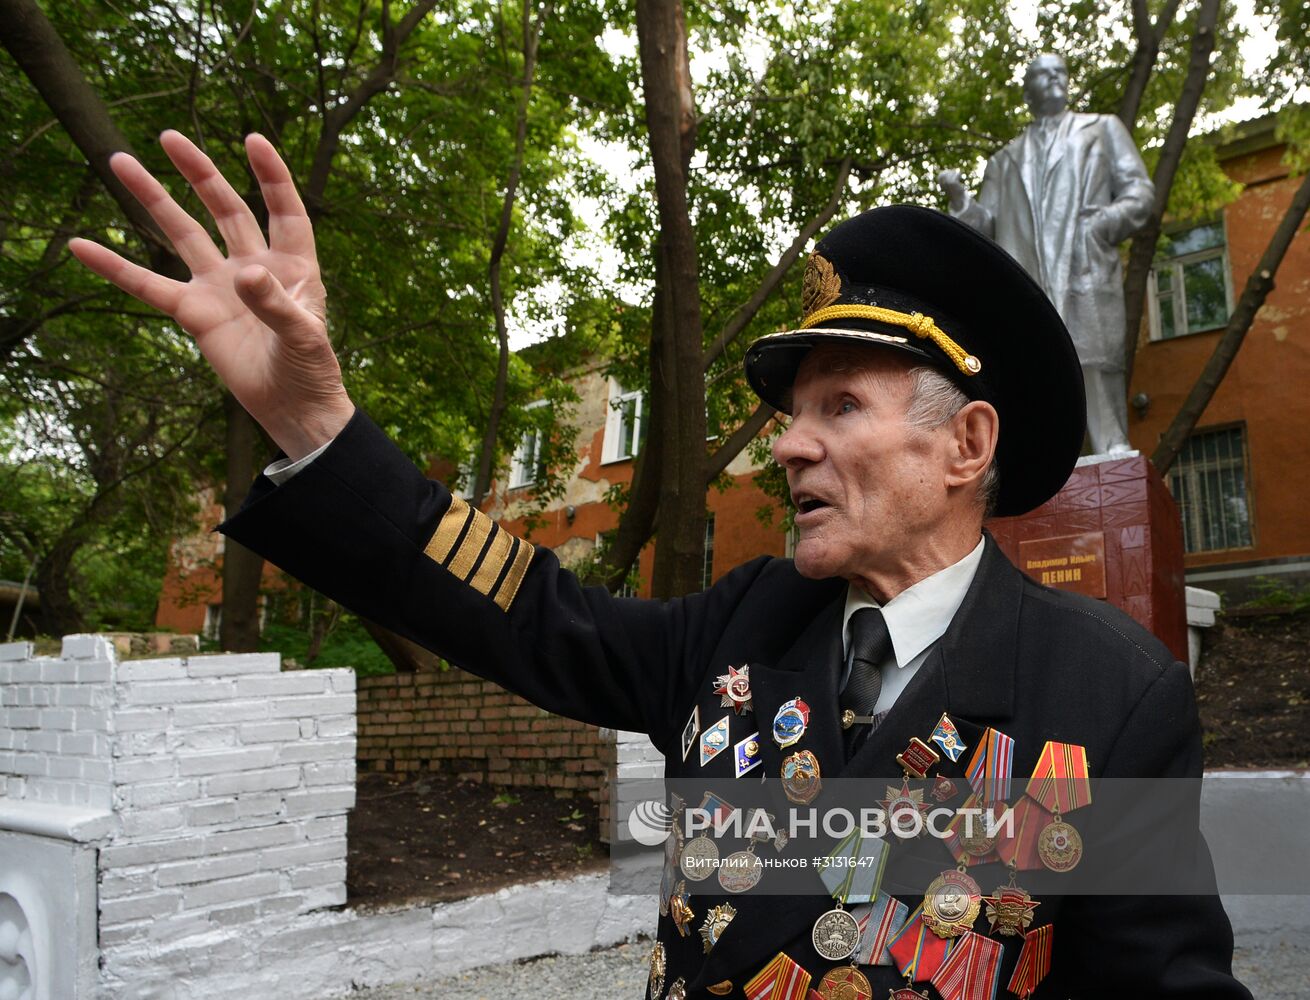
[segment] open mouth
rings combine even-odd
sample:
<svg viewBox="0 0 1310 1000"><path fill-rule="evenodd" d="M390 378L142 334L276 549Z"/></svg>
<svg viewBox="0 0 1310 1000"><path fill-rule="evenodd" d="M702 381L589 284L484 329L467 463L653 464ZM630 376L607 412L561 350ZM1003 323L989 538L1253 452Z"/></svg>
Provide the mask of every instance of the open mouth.
<svg viewBox="0 0 1310 1000"><path fill-rule="evenodd" d="M831 506L825 501L817 498L806 496L798 496L795 501L797 510L801 514L807 514Z"/></svg>

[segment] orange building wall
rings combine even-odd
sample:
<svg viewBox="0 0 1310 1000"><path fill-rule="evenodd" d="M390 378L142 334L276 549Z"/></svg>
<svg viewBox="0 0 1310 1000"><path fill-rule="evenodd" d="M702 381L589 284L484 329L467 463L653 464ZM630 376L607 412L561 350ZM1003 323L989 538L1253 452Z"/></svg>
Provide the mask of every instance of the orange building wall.
<svg viewBox="0 0 1310 1000"><path fill-rule="evenodd" d="M752 471L732 477L729 489L711 492L706 502L715 519L712 579L716 580L731 569L760 555L783 556L786 536L779 528L766 525L755 514L761 506L777 507L754 483ZM550 509L540 516L529 537L533 543L557 549L563 562L569 564L570 544L589 549L596 536L617 526L618 517L606 503L575 504L573 520L570 525L563 506ZM656 540L643 549L638 566L639 583L638 596L649 596ZM631 481L631 460L605 466L611 481ZM515 534L525 535L529 528L524 518L505 518L499 523ZM780 519L775 512L775 524Z"/></svg>
<svg viewBox="0 0 1310 1000"><path fill-rule="evenodd" d="M172 546L158 604L155 625L159 630L187 634L200 634L204 630L208 605L221 603L222 587L221 570L225 537L213 530L224 518L224 508L212 500L212 491L207 491L202 501L197 530L191 535L175 540ZM285 581L278 569L266 562L263 569L262 588L267 589L285 587Z"/></svg>
<svg viewBox="0 0 1310 1000"><path fill-rule="evenodd" d="M1196 427L1200 431L1244 422L1246 426L1253 547L1187 555L1187 568L1310 555L1310 520L1304 510L1310 492L1310 236L1303 229L1294 240L1276 275L1274 288L1254 322L1228 372ZM1258 151L1226 161L1225 170L1247 188L1224 212L1234 305L1301 181L1289 178L1281 161L1282 147ZM1130 437L1134 446L1150 456L1213 351L1221 330L1142 344L1137 353L1129 398L1144 391L1152 400L1144 418L1129 410Z"/></svg>

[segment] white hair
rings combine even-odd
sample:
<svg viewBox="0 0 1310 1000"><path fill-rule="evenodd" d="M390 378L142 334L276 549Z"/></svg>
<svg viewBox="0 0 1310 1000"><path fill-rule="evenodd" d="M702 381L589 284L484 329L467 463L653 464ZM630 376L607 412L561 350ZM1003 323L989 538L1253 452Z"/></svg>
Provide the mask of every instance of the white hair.
<svg viewBox="0 0 1310 1000"><path fill-rule="evenodd" d="M927 367L915 367L908 373L911 380L910 400L904 420L908 426L921 431L935 430L950 421L970 400L962 390L937 370ZM986 469L978 490L978 501L986 520L994 511L999 491L1000 470L993 459Z"/></svg>

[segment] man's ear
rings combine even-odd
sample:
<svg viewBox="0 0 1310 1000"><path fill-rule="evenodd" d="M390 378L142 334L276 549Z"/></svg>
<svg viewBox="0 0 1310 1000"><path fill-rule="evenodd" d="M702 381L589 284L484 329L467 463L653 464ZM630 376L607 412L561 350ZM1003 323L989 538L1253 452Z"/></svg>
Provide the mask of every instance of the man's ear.
<svg viewBox="0 0 1310 1000"><path fill-rule="evenodd" d="M964 486L970 483L980 483L982 477L993 458L999 435L999 415L992 405L983 401L972 401L961 408L953 418L950 426L951 436L948 446L945 481L948 488Z"/></svg>

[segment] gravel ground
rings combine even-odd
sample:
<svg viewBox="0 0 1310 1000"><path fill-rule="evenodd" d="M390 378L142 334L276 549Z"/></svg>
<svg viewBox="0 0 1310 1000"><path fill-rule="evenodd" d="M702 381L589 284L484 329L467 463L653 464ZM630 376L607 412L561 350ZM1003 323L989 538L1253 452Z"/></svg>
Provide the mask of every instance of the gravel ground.
<svg viewBox="0 0 1310 1000"><path fill-rule="evenodd" d="M350 994L351 1000L479 1000L501 1000L506 997L532 997L538 1000L613 1000L620 997L635 1000L643 995L650 942L638 941L580 956L553 956L526 962L479 968L454 977L423 983L382 987ZM1235 972L1259 1000L1308 1000L1310 993L1310 945L1281 945L1268 949L1239 949L1235 957Z"/></svg>

